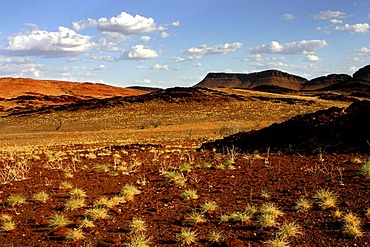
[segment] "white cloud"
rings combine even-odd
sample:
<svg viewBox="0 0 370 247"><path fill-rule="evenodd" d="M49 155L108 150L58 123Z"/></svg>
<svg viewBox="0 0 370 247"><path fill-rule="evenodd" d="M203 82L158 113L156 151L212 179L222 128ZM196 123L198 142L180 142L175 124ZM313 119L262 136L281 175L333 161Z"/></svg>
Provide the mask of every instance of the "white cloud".
<svg viewBox="0 0 370 247"><path fill-rule="evenodd" d="M355 53L361 56L369 56L370 54L370 47L364 47L359 50L353 51L353 53Z"/></svg>
<svg viewBox="0 0 370 247"><path fill-rule="evenodd" d="M319 12L319 14L314 15L313 18L319 20L336 19L342 19L348 16L347 15L347 14L343 12L339 11L326 10L328 11L323 11Z"/></svg>
<svg viewBox="0 0 370 247"><path fill-rule="evenodd" d="M303 41L284 43L286 44L281 44L277 41L273 41L267 45L263 45L253 48L250 49L250 53L253 54L298 54L302 53L305 54L309 54L313 53L322 48L328 45L328 43L324 40L301 40Z"/></svg>
<svg viewBox="0 0 370 247"><path fill-rule="evenodd" d="M180 57L176 57L175 60L177 62L184 62L185 60L185 59Z"/></svg>
<svg viewBox="0 0 370 247"><path fill-rule="evenodd" d="M154 70L168 70L169 69L169 65L167 64L163 65L157 64L151 68Z"/></svg>
<svg viewBox="0 0 370 247"><path fill-rule="evenodd" d="M142 83L147 84L151 84L152 83L150 79L146 78L145 79L137 80L134 82L137 83L141 84Z"/></svg>
<svg viewBox="0 0 370 247"><path fill-rule="evenodd" d="M91 37L78 34L74 31L68 28L60 26L57 32L50 32L43 30L33 30L30 32L19 33L12 36L8 37L8 45L2 52L8 55L29 56L58 57L78 55L91 49L95 46L95 43L91 41Z"/></svg>
<svg viewBox="0 0 370 247"><path fill-rule="evenodd" d="M140 40L141 42L146 43L150 41L151 39L151 37L149 36L142 36Z"/></svg>
<svg viewBox="0 0 370 247"><path fill-rule="evenodd" d="M163 31L167 30L167 27L163 26L160 26L156 29L159 31Z"/></svg>
<svg viewBox="0 0 370 247"><path fill-rule="evenodd" d="M226 43L214 46L209 46L205 44L198 47L189 48L185 53L189 55L189 59L198 59L205 55L224 54L230 53L235 51L243 46L243 44L239 42L236 42L232 43Z"/></svg>
<svg viewBox="0 0 370 247"><path fill-rule="evenodd" d="M176 27L180 26L180 21L175 21L171 23L171 25Z"/></svg>
<svg viewBox="0 0 370 247"><path fill-rule="evenodd" d="M120 59L127 60L141 60L150 59L158 57L158 53L156 51L142 45L136 45L131 47L130 51L126 52L121 55Z"/></svg>
<svg viewBox="0 0 370 247"><path fill-rule="evenodd" d="M367 23L360 23L352 25L346 24L342 26L337 26L336 25L335 30L339 31L337 30L343 31L347 31L351 33L363 33L367 32L370 27L370 25Z"/></svg>
<svg viewBox="0 0 370 247"><path fill-rule="evenodd" d="M317 62L321 60L318 56L314 55L307 55L305 59L307 61L313 62Z"/></svg>
<svg viewBox="0 0 370 247"><path fill-rule="evenodd" d="M283 20L287 20L286 21L295 19L295 16L293 14L289 13L286 13L281 16Z"/></svg>
<svg viewBox="0 0 370 247"><path fill-rule="evenodd" d="M133 69L137 70L141 70L146 68L146 66L140 65L138 66L137 66Z"/></svg>
<svg viewBox="0 0 370 247"><path fill-rule="evenodd" d="M171 37L170 36L170 34L166 32L162 32L160 35L160 37L163 39Z"/></svg>
<svg viewBox="0 0 370 247"><path fill-rule="evenodd" d="M104 17L97 20L88 18L88 19L72 23L74 30L81 30L86 28L89 26L96 26L100 32L113 32L120 33L124 35L132 35L137 34L148 33L152 32L156 30L156 25L153 18L149 18L138 15L133 16L125 12L121 12L118 16L115 16L108 19Z"/></svg>
<svg viewBox="0 0 370 247"><path fill-rule="evenodd" d="M331 19L330 22L334 24L341 24L344 22L342 20L336 19Z"/></svg>

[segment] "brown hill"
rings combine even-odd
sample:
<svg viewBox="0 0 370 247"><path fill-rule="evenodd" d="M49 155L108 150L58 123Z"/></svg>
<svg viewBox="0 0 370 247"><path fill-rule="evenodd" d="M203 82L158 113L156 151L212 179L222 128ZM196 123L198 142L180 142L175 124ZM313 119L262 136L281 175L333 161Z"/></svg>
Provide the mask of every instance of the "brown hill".
<svg viewBox="0 0 370 247"><path fill-rule="evenodd" d="M264 86L272 87L274 89L279 88L291 90L300 90L303 84L307 82L307 79L276 70L267 70L265 71L246 74L234 73L210 73L200 82L193 87L202 87L215 88L219 87L234 88L238 88L255 89L262 88L267 89Z"/></svg>
<svg viewBox="0 0 370 247"><path fill-rule="evenodd" d="M370 65L368 65L360 69L352 75L354 79L363 81L370 82Z"/></svg>
<svg viewBox="0 0 370 247"><path fill-rule="evenodd" d="M347 81L352 80L352 77L350 75L344 74L330 74L330 75L318 77L313 79L309 81L303 85L302 90L308 91L311 90L320 90L326 87L327 87L343 82Z"/></svg>
<svg viewBox="0 0 370 247"><path fill-rule="evenodd" d="M0 78L0 111L25 110L34 110L46 105L59 105L77 102L89 99L102 99L117 96L133 96L145 94L146 92L141 90L117 87L102 84L88 83L84 83L49 80L37 80L25 78Z"/></svg>
<svg viewBox="0 0 370 247"><path fill-rule="evenodd" d="M348 108L344 109L335 107L326 110L322 110L309 114L296 116L285 122L278 124L274 124L261 130L246 132L241 132L210 143L206 143L202 145L202 149L211 149L216 148L221 151L234 147L242 151L251 152L258 150L264 151L269 147L273 150L304 152L311 152L318 149L330 152L370 152L370 129L368 124L370 120L370 101L360 101L351 104Z"/></svg>

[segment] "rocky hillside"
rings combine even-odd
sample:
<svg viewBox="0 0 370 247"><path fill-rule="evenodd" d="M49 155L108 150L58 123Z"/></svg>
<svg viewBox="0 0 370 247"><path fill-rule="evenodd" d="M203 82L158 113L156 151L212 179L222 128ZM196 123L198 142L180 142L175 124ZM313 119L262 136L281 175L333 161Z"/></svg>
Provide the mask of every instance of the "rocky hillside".
<svg viewBox="0 0 370 247"><path fill-rule="evenodd" d="M90 83L83 83L62 81L46 80L37 80L25 78L0 78L0 112L3 111L34 110L44 106L68 104L83 101L89 99L101 99L119 96L135 96L145 94L148 92L141 90L117 87L102 84Z"/></svg>
<svg viewBox="0 0 370 247"><path fill-rule="evenodd" d="M365 91L370 92L370 64L360 69L351 76L346 74L332 74L315 78L311 80L308 80L299 76L294 75L276 70L268 70L260 72L244 74L236 73L210 73L200 82L193 87L200 87L215 88L219 87L234 88L242 88L274 92L297 91L310 91L317 90L326 91L324 90Z"/></svg>
<svg viewBox="0 0 370 247"><path fill-rule="evenodd" d="M226 73L210 73L200 82L193 87L204 87L213 88L217 87L236 88L240 88L253 89L261 87L270 86L276 88L276 87L291 90L300 90L303 84L307 82L307 79L276 70L268 70L260 72L246 74Z"/></svg>

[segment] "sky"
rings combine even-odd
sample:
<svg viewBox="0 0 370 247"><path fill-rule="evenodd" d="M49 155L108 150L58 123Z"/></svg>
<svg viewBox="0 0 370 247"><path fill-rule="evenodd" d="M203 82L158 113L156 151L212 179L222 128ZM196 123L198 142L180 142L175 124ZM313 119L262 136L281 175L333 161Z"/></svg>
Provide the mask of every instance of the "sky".
<svg viewBox="0 0 370 247"><path fill-rule="evenodd" d="M358 69L370 63L370 0L364 0L31 0L0 0L0 77L20 77L101 83L124 87L133 85L165 88L177 86L191 86L199 82L210 72L248 73L270 69L276 69L309 79L333 73L343 73L352 75Z"/></svg>

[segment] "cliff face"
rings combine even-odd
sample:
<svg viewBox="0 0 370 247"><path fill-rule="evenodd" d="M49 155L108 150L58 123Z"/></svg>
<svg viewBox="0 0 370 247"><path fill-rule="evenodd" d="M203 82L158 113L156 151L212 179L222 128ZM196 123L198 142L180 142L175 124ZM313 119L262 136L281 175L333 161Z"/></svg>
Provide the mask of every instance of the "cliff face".
<svg viewBox="0 0 370 247"><path fill-rule="evenodd" d="M247 74L227 73L210 73L200 82L193 87L203 87L214 88L218 87L237 88L243 88L252 89L256 87L265 86L272 86L284 88L292 90L300 90L303 84L307 82L307 79L276 70L269 70L265 71Z"/></svg>

